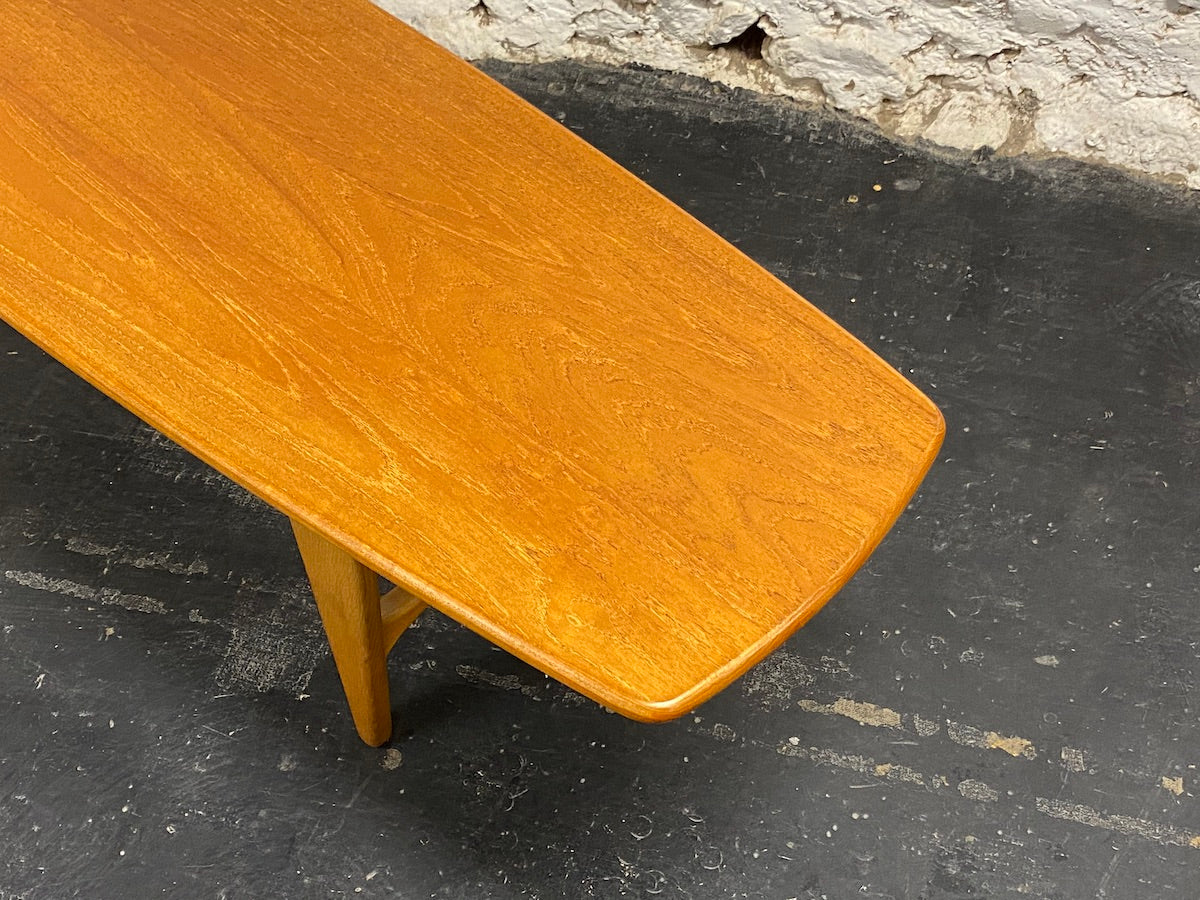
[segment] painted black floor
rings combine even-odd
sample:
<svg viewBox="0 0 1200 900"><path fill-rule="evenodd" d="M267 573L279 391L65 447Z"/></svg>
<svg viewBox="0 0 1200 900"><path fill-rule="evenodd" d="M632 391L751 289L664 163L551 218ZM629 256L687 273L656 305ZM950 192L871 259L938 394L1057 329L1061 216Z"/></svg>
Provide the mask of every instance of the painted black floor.
<svg viewBox="0 0 1200 900"><path fill-rule="evenodd" d="M895 145L832 118L654 73L559 65L529 68L492 65L489 70L662 190L809 297L922 386L944 409L950 430L943 453L911 509L866 568L806 629L725 693L679 722L647 727L607 713L441 617L429 614L390 657L401 734L390 748L368 749L355 738L284 519L149 429L5 328L0 344L0 900L157 897L666 898L1194 898L1200 895L1200 736L1194 702L1200 630L1200 200L1071 164L942 160Z"/></svg>

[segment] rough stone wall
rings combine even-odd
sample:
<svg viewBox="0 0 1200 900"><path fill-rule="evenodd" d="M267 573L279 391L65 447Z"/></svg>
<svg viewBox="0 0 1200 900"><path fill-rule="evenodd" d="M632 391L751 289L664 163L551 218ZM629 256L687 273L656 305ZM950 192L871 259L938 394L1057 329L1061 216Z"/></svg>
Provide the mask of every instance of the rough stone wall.
<svg viewBox="0 0 1200 900"><path fill-rule="evenodd" d="M1200 187L1200 0L703 0L376 0L380 5L463 57L539 61L570 57L617 63L632 62L703 76L733 85L822 103L875 122L887 133L971 151L986 145L1002 153L1047 152L1118 165Z"/></svg>

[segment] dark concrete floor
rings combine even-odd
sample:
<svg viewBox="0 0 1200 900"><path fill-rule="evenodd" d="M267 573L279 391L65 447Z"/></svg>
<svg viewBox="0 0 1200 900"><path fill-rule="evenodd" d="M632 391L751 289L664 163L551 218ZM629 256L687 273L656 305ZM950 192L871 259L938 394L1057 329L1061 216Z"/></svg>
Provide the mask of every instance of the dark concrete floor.
<svg viewBox="0 0 1200 900"><path fill-rule="evenodd" d="M913 506L866 568L814 621L759 667L692 716L655 728L612 716L433 613L399 643L390 667L402 732L390 748L368 749L355 738L284 519L131 417L5 328L0 340L0 900L82 897L725 898L1192 898L1200 896L1200 737L1194 700L1200 632L1200 200L1108 173L1062 164L940 160L796 108L645 71L491 65L491 71L696 214L854 331L932 395L949 420L945 450Z"/></svg>

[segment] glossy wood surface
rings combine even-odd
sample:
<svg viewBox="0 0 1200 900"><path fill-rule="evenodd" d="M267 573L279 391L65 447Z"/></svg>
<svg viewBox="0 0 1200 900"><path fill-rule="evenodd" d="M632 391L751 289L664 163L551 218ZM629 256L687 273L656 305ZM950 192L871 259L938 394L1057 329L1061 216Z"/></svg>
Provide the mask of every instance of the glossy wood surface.
<svg viewBox="0 0 1200 900"><path fill-rule="evenodd" d="M941 442L941 416L918 391L816 309L678 209L540 113L363 0L65 0L0 2L0 315L92 383L217 468L409 591L605 705L647 721L683 713L732 680L810 617L855 570L906 504Z"/></svg>

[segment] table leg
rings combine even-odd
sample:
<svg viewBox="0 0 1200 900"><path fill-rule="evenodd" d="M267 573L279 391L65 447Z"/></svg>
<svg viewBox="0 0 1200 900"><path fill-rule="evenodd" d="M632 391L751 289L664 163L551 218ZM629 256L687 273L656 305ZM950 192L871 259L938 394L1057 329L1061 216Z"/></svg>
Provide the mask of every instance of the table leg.
<svg viewBox="0 0 1200 900"><path fill-rule="evenodd" d="M293 520L292 526L358 733L367 744L378 747L390 738L392 730L383 618L376 574L346 552L303 524Z"/></svg>

